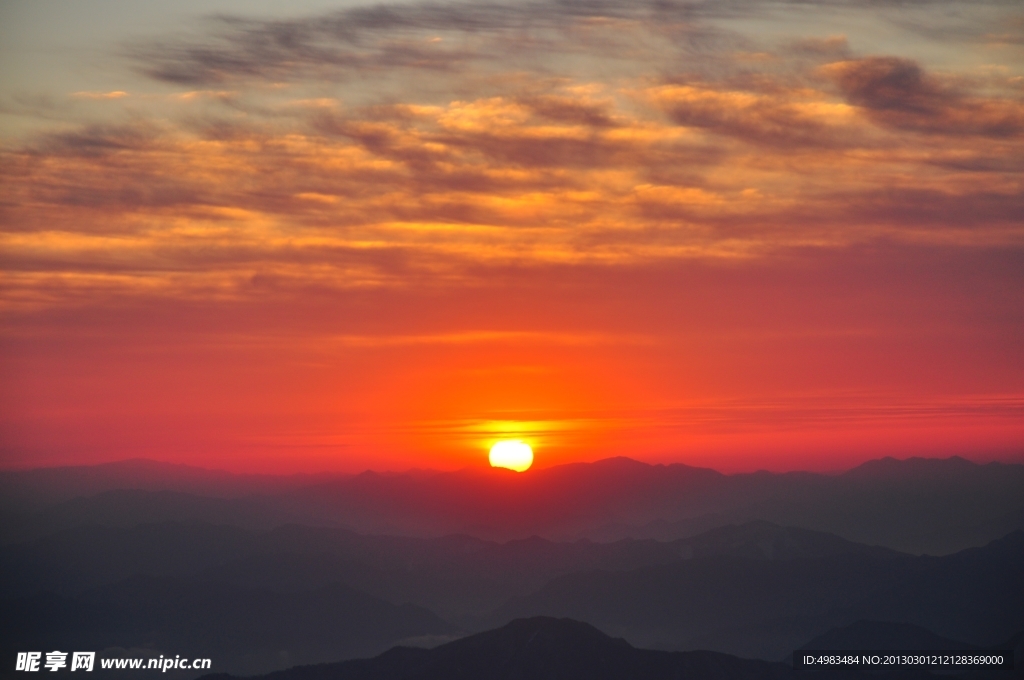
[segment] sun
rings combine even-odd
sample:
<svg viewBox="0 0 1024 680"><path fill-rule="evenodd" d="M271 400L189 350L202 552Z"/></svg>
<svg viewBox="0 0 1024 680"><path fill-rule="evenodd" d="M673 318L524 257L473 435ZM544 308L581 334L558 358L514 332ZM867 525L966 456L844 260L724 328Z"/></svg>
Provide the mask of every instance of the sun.
<svg viewBox="0 0 1024 680"><path fill-rule="evenodd" d="M508 468L517 472L522 472L530 468L533 462L533 452L529 445L519 440L502 440L495 443L490 449L489 460L492 467Z"/></svg>

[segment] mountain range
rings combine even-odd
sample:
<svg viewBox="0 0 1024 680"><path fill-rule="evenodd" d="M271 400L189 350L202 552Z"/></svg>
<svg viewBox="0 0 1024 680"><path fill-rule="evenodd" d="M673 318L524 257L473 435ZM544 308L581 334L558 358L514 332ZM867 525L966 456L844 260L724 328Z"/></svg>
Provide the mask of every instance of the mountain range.
<svg viewBox="0 0 1024 680"><path fill-rule="evenodd" d="M0 654L47 648L93 649L106 655L188 654L216 659L216 670L238 674L261 673L365 657L344 667L354 677L433 677L423 668L447 668L482 639L515 648L522 625L550 642L544 663L560 664L556 641L609 650L608 658L666 674L713 666L729 677L787 677L792 652L809 644L899 645L913 641L944 648L992 648L1024 630L1024 527L1024 465L979 465L960 459L877 460L838 476L802 473L729 475L685 466L654 466L620 458L524 473L478 469L275 479L182 468L134 461L90 471L78 480L69 470L2 473L3 543L0 559ZM380 658L407 675L379 676Z"/></svg>
<svg viewBox="0 0 1024 680"><path fill-rule="evenodd" d="M374 658L294 668L262 676L263 680L567 680L678 680L684 678L697 678L701 680L788 680L798 678L833 680L865 677L904 680L932 678L1014 678L1012 670L936 675L917 669L883 673L848 669L800 671L785 663L745 659L710 651L668 652L635 648L621 638L613 638L587 624L569 619L534 617L513 621L500 628L469 636L429 650L397 647ZM232 676L225 674L210 674L203 680L229 680Z"/></svg>
<svg viewBox="0 0 1024 680"><path fill-rule="evenodd" d="M762 472L730 475L684 465L651 465L623 458L557 466L520 473L496 469L470 468L452 472L419 471L320 477L240 475L139 461L97 467L0 472L0 497L4 498L0 541L18 541L85 524L129 526L145 522L195 520L263 529L288 523L349 528L360 533L436 537L459 533L497 542L539 536L552 540L644 538L667 540L689 537L716 527L756 520L835 534L848 540L913 553L946 554L981 545L1024 526L1024 465L1002 463L976 464L957 457L946 459L875 460L838 475Z"/></svg>
<svg viewBox="0 0 1024 680"><path fill-rule="evenodd" d="M288 526L260 532L215 525L166 523L128 528L80 528L7 548L0 561L7 598L0 605L11 619L3 638L27 646L52 644L56 630L68 645L92 641L97 648L207 649L229 667L257 672L279 666L279 659L308 662L382 651L404 638L444 639L495 627L514 619L547 616L580 620L638 646L673 651L704 649L745 657L778 661L816 635L864 619L908 624L979 647L990 646L1024 629L1024 532L1015 532L984 546L941 557L912 556L816 533L759 522L716 529L694 538L665 543L642 541L553 543L539 538L498 544L460 535L438 539L358 535L341 529ZM276 647L273 658L260 657L270 645ZM235 632L218 638L216 630Z"/></svg>

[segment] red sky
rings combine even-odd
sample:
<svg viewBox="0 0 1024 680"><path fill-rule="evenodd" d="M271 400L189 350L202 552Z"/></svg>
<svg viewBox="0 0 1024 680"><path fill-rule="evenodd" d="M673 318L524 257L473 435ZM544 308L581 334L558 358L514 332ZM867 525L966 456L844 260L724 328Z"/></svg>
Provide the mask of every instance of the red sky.
<svg viewBox="0 0 1024 680"><path fill-rule="evenodd" d="M971 17L874 2L776 8L740 2L708 5L401 4L387 12L353 9L283 18L208 19L144 42L130 34L109 49L97 89L3 90L0 220L3 262L0 412L1 464L10 467L88 463L140 456L245 471L453 468L484 462L489 444L503 436L531 442L540 466L619 455L734 470L841 469L880 455L961 455L980 461L1024 456L1024 48L1018 36L1024 15L1013 3L989 3Z"/></svg>

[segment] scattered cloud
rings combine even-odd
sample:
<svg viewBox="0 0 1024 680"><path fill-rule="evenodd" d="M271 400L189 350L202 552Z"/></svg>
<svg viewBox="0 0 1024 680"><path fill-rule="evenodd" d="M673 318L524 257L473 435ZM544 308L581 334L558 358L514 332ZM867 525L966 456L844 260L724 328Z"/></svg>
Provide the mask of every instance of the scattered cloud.
<svg viewBox="0 0 1024 680"><path fill-rule="evenodd" d="M81 91L73 93L71 96L76 98L89 99L119 99L130 96L127 92L116 90L118 91L100 92Z"/></svg>
<svg viewBox="0 0 1024 680"><path fill-rule="evenodd" d="M465 281L477 265L623 265L679 259L766 259L793 248L843 248L876 241L1018 247L1024 237L1019 157L1024 157L1024 103L1012 70L989 77L934 71L906 56L863 56L843 34L780 38L774 44L713 21L771 14L747 1L630 3L590 2L384 5L291 20L214 17L197 34L128 47L130 63L156 80L190 87L171 96L82 91L73 98L120 101L125 115L65 125L6 146L0 167L6 193L1 209L11 304L23 304L46 277L109 291L200 291L236 298L295 290L312 281L324 289Z"/></svg>
<svg viewBox="0 0 1024 680"><path fill-rule="evenodd" d="M998 138L1015 138L1024 133L1024 98L973 96L933 75L928 74L915 61L894 57L872 57L832 63L822 68L822 72L833 78L849 102L864 109L872 121L887 127L955 136L962 135L979 135Z"/></svg>

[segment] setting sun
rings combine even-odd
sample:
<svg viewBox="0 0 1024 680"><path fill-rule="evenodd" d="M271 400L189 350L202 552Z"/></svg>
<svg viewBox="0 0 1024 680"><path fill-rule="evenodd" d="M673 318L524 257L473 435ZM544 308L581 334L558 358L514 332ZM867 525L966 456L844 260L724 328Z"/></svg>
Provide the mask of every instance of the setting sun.
<svg viewBox="0 0 1024 680"><path fill-rule="evenodd" d="M503 440L494 444L490 449L489 458L491 467L499 467L511 469L518 472L522 472L530 468L533 462L533 452L529 445L519 440Z"/></svg>

